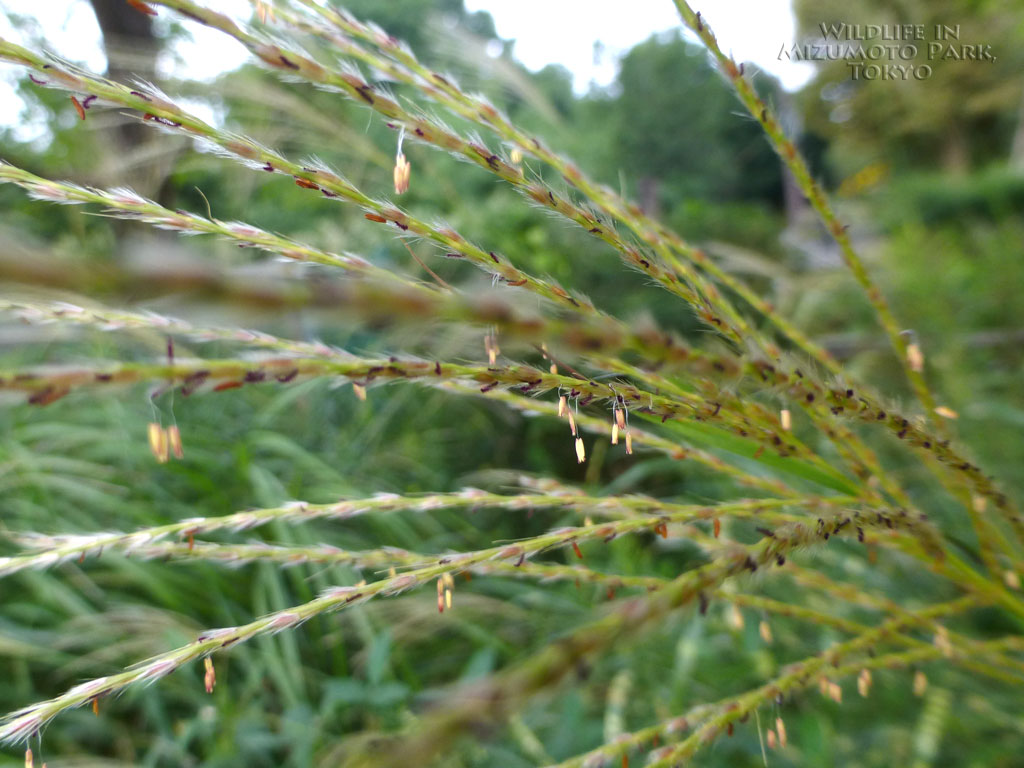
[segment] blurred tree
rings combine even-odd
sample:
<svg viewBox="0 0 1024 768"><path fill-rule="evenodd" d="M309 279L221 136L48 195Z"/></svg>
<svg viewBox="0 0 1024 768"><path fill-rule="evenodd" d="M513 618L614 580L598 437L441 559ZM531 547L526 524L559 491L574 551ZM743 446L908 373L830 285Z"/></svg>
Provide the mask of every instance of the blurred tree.
<svg viewBox="0 0 1024 768"><path fill-rule="evenodd" d="M932 167L938 163L949 171L962 172L975 165L1009 156L1024 83L1024 31L1020 0L931 0L927 3L894 3L888 0L867 0L854 4L837 0L795 0L800 42L823 41L821 25L888 25L911 24L923 26L925 40L909 40L919 48L915 59L891 63L931 66L931 75L923 79L853 78L849 61L834 59L820 62L818 75L805 92L804 107L811 128L835 140L835 154L852 156L848 171L881 155L904 167ZM958 39L936 40L936 24L959 29ZM853 41L852 45L878 43L892 47L896 41ZM991 55L992 59L972 60L980 48ZM831 44L846 42L829 38Z"/></svg>
<svg viewBox="0 0 1024 768"><path fill-rule="evenodd" d="M653 38L631 50L623 59L618 82L620 93L611 103L618 161L639 179L639 196L647 209L656 210L660 204L670 207L688 196L718 201L728 199L781 202L782 186L779 163L754 122L735 119L735 97L710 65L703 50L673 34ZM777 89L777 83L762 74L757 81L769 90Z"/></svg>
<svg viewBox="0 0 1024 768"><path fill-rule="evenodd" d="M152 82L156 81L156 59L164 41L155 34L151 16L127 8L123 0L90 0L102 34L102 42L107 61L107 76L122 83L139 79ZM146 155L146 148L154 138L153 132L136 120L123 119L112 128L110 140L100 142L107 149L111 167L106 175L123 180L128 178L132 186L143 194L154 196L166 177L172 163L137 163L136 159Z"/></svg>
<svg viewBox="0 0 1024 768"><path fill-rule="evenodd" d="M701 49L673 34L666 38L653 38L631 50L624 59L618 82L623 91L614 104L621 161L636 173L663 183L672 196L690 195L713 199L778 200L782 190L777 161L756 124L735 119L735 97L716 72Z"/></svg>
<svg viewBox="0 0 1024 768"><path fill-rule="evenodd" d="M155 36L151 16L141 13L127 11L123 0L90 0L103 36L103 44L108 64L107 73L112 79L122 80L140 77L153 80L155 72L155 59L160 47L160 40ZM138 135L141 131L125 131L125 135Z"/></svg>
<svg viewBox="0 0 1024 768"><path fill-rule="evenodd" d="M701 50L673 33L653 37L629 51L622 60L617 82L605 89L594 90L585 98L576 100L571 113L572 130L571 151L596 169L606 183L625 190L648 211L665 220L695 242L725 240L767 253L778 254L778 235L783 225L784 185L781 164L753 121L736 119L737 101ZM784 96L777 81L745 63L745 71L754 78L761 95L778 108Z"/></svg>
<svg viewBox="0 0 1024 768"><path fill-rule="evenodd" d="M497 38L497 34L490 14L483 11L472 13L466 10L461 0L392 0L384 4L378 0L347 0L343 2L332 2L338 7L342 7L361 19L376 22L394 36L406 42L415 50L425 47L429 42L428 37L429 23L437 16L447 17L476 36L485 39Z"/></svg>

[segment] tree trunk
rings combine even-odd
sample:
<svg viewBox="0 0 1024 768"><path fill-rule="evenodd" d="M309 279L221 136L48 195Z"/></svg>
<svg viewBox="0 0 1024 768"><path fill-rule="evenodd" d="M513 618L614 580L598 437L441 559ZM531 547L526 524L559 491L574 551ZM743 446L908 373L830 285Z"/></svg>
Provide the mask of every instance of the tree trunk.
<svg viewBox="0 0 1024 768"><path fill-rule="evenodd" d="M104 49L107 60L107 76L114 80L128 84L137 79L154 81L156 57L160 49L160 41L154 34L151 17L133 9L122 0L90 0L102 33ZM127 177L138 193L152 196L160 186L164 173L151 165L147 168L134 167L134 161L143 154L143 149L152 137L153 131L136 120L126 119L117 126L108 143L110 150L110 173L121 180Z"/></svg>
<svg viewBox="0 0 1024 768"><path fill-rule="evenodd" d="M640 206L643 212L648 216L655 219L659 218L660 212L659 189L659 179L652 177L646 176L639 179L638 184L638 193Z"/></svg>

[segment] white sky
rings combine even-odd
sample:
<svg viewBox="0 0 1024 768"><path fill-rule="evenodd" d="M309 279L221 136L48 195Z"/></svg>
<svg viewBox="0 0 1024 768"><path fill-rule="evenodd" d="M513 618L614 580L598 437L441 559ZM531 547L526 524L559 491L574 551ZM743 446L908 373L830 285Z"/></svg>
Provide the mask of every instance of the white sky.
<svg viewBox="0 0 1024 768"><path fill-rule="evenodd" d="M591 82L607 86L617 73L617 57L654 33L681 27L681 22L672 0L464 0L468 11L487 10L494 18L499 37L516 40L514 55L530 69L537 70L551 63L563 64L573 73L576 92L585 92ZM733 54L737 61L751 61L780 78L785 88L795 90L810 80L815 68L807 62L781 62L777 60L781 46L795 43L795 27L790 0L703 0L700 6L703 17L709 20L723 49ZM599 40L603 45L606 53L595 63L594 45Z"/></svg>
<svg viewBox="0 0 1024 768"><path fill-rule="evenodd" d="M501 37L515 40L514 55L532 71L557 62L572 71L576 92L585 92L591 83L606 85L615 78L618 56L653 33L681 27L672 0L464 0L469 11L490 11ZM721 45L739 61L751 61L780 78L787 89L796 89L812 77L813 68L811 64L776 61L781 45L795 42L790 0L705 0L701 9L715 30ZM24 37L13 29L8 16L16 14L34 18L53 51L96 71L104 71L105 61L99 46L99 31L87 0L0 0L0 36L21 43ZM244 48L225 36L194 23L186 23L196 42L177 48L186 63L184 70L176 69L177 76L201 78L236 67L248 58ZM14 125L18 121L21 104L11 85L22 73L12 66L0 69L0 125ZM249 0L207 0L210 6L229 14L249 15ZM602 43L603 55L595 56L596 42Z"/></svg>

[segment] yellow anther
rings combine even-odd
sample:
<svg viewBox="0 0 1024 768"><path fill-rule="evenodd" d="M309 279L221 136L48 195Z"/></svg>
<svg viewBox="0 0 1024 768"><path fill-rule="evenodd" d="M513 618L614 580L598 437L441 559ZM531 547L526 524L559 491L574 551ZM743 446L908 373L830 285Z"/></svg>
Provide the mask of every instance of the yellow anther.
<svg viewBox="0 0 1024 768"><path fill-rule="evenodd" d="M913 680L913 692L915 696L919 697L923 696L927 689L928 685L928 679L923 671L918 670L915 673Z"/></svg>
<svg viewBox="0 0 1024 768"><path fill-rule="evenodd" d="M924 369L924 356L919 345L915 341L907 346L907 360L912 370L921 373Z"/></svg>
<svg viewBox="0 0 1024 768"><path fill-rule="evenodd" d="M151 451L159 463L166 463L169 459L169 445L167 432L157 423L153 422L148 424L147 431L148 440Z"/></svg>
<svg viewBox="0 0 1024 768"><path fill-rule="evenodd" d="M212 660L208 655L204 660L205 672L204 679L205 689L208 694L212 694L216 683L216 676Z"/></svg>
<svg viewBox="0 0 1024 768"><path fill-rule="evenodd" d="M177 425L172 425L166 429L167 441L171 452L176 459L183 459L184 455L180 431Z"/></svg>
<svg viewBox="0 0 1024 768"><path fill-rule="evenodd" d="M396 194L403 194L408 191L410 183L411 167L405 156L400 152L397 156L393 174L394 180L394 185Z"/></svg>
<svg viewBox="0 0 1024 768"><path fill-rule="evenodd" d="M858 691L861 696L866 698L869 695L872 682L872 678L870 670L864 667L858 675L857 683Z"/></svg>

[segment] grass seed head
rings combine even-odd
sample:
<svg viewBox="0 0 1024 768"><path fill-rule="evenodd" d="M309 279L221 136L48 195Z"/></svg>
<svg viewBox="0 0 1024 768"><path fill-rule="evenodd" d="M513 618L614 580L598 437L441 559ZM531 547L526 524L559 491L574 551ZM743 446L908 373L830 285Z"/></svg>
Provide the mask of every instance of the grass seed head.
<svg viewBox="0 0 1024 768"><path fill-rule="evenodd" d="M771 644L773 640L772 632L769 624L766 620L762 619L759 624L759 633L762 640L767 644Z"/></svg>

